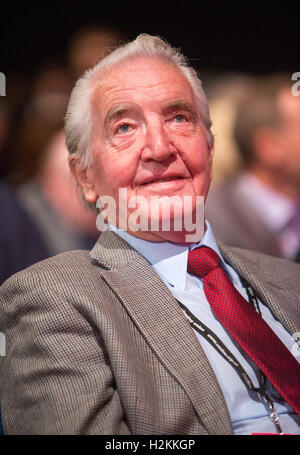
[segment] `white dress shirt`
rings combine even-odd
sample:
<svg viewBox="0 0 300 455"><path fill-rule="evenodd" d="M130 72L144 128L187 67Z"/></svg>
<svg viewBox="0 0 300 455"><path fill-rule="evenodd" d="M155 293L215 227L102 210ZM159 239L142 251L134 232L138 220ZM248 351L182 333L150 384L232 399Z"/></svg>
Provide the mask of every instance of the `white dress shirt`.
<svg viewBox="0 0 300 455"><path fill-rule="evenodd" d="M249 357L236 343L215 317L203 291L202 279L191 275L187 271L188 250L203 245L210 247L219 255L224 268L237 290L248 300L246 291L242 285L239 276L232 267L224 262L210 226L206 221L206 231L200 243L192 246L165 242L159 243L146 241L133 236L112 226L110 228L145 257L167 285L174 297L183 304L201 321L215 333L242 365L256 387L258 386L259 370ZM222 390L230 415L235 434L270 433L276 433L276 429L269 417L269 411L267 406L262 400L258 393L248 390L237 373L225 359L212 347L210 343L199 334L195 332L199 341L207 356ZM275 400L278 394L267 380L267 390L272 393L275 409L279 415L279 422L284 433L300 434L300 419L286 403L280 403ZM288 332L283 328L282 324L273 317L269 309L259 301L260 310L264 319L291 352L295 342ZM299 355L296 360L300 361Z"/></svg>

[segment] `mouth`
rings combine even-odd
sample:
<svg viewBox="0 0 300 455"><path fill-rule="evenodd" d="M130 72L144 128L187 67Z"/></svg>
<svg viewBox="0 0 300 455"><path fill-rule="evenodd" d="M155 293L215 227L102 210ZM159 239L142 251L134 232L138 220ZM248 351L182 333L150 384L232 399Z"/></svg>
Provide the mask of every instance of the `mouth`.
<svg viewBox="0 0 300 455"><path fill-rule="evenodd" d="M151 185L152 184L168 182L173 181L181 180L185 179L181 176L170 176L168 177L154 178L150 180L150 179L142 183L141 182L141 186Z"/></svg>

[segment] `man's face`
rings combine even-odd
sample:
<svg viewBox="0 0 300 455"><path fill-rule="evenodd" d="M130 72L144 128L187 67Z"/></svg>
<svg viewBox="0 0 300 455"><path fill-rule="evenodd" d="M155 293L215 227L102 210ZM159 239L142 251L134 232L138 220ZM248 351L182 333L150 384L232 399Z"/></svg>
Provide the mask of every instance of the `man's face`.
<svg viewBox="0 0 300 455"><path fill-rule="evenodd" d="M95 202L99 196L112 196L116 202L117 210L116 225L120 225L121 221L118 214L120 189L125 189L127 202L134 196L143 196L150 206L152 197L158 198L178 196L182 201L184 196L190 196L192 201L191 207L185 208L184 216L192 214L196 208L196 196L207 196L211 178L212 151L208 149L206 131L198 113L191 87L179 70L159 59L139 57L111 70L95 88L92 103L94 122L92 153L92 164L87 172L91 183L89 189L85 191L85 197L90 202ZM139 237L154 241L184 241L183 233L145 231L132 232L130 227L126 230ZM178 211L183 210L179 204L172 209L171 217L178 216ZM128 214L136 210L128 208ZM152 213L149 213L149 226Z"/></svg>

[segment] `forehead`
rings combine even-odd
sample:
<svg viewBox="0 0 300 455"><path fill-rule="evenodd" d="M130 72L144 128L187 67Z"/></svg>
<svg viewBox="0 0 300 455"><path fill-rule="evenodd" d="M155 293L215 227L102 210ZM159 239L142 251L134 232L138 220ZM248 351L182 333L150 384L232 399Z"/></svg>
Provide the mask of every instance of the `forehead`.
<svg viewBox="0 0 300 455"><path fill-rule="evenodd" d="M102 75L100 79L95 78L94 83L94 89L92 99L93 108L105 114L111 107L117 106L122 103L136 103L142 105L153 105L160 102L164 103L179 99L194 104L194 98L191 86L181 71L169 63L159 58L147 57L138 57L113 67Z"/></svg>

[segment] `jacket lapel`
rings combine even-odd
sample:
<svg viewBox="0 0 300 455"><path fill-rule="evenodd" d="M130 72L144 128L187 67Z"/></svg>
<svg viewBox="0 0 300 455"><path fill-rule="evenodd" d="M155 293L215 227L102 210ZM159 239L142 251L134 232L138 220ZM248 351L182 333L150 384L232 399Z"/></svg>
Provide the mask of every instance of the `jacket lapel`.
<svg viewBox="0 0 300 455"><path fill-rule="evenodd" d="M92 258L102 267L102 277L117 296L124 306L132 320L169 373L180 383L189 397L203 425L209 434L232 434L232 428L229 413L220 387L208 360L187 320L176 301L167 287L150 265L143 257L115 234L111 232L104 232L91 253Z"/></svg>
<svg viewBox="0 0 300 455"><path fill-rule="evenodd" d="M296 333L299 329L296 325L296 310L294 320L288 315L286 310L288 310L289 314L293 314L293 301L295 309L299 303L298 296L288 289L288 284L282 284L280 276L275 270L271 270L271 266L270 259L265 255L265 265L261 261L262 256L255 254L246 250L229 248L220 242L218 242L224 260L228 263L247 281L257 294L261 301L271 310L273 314L283 325L290 334Z"/></svg>

